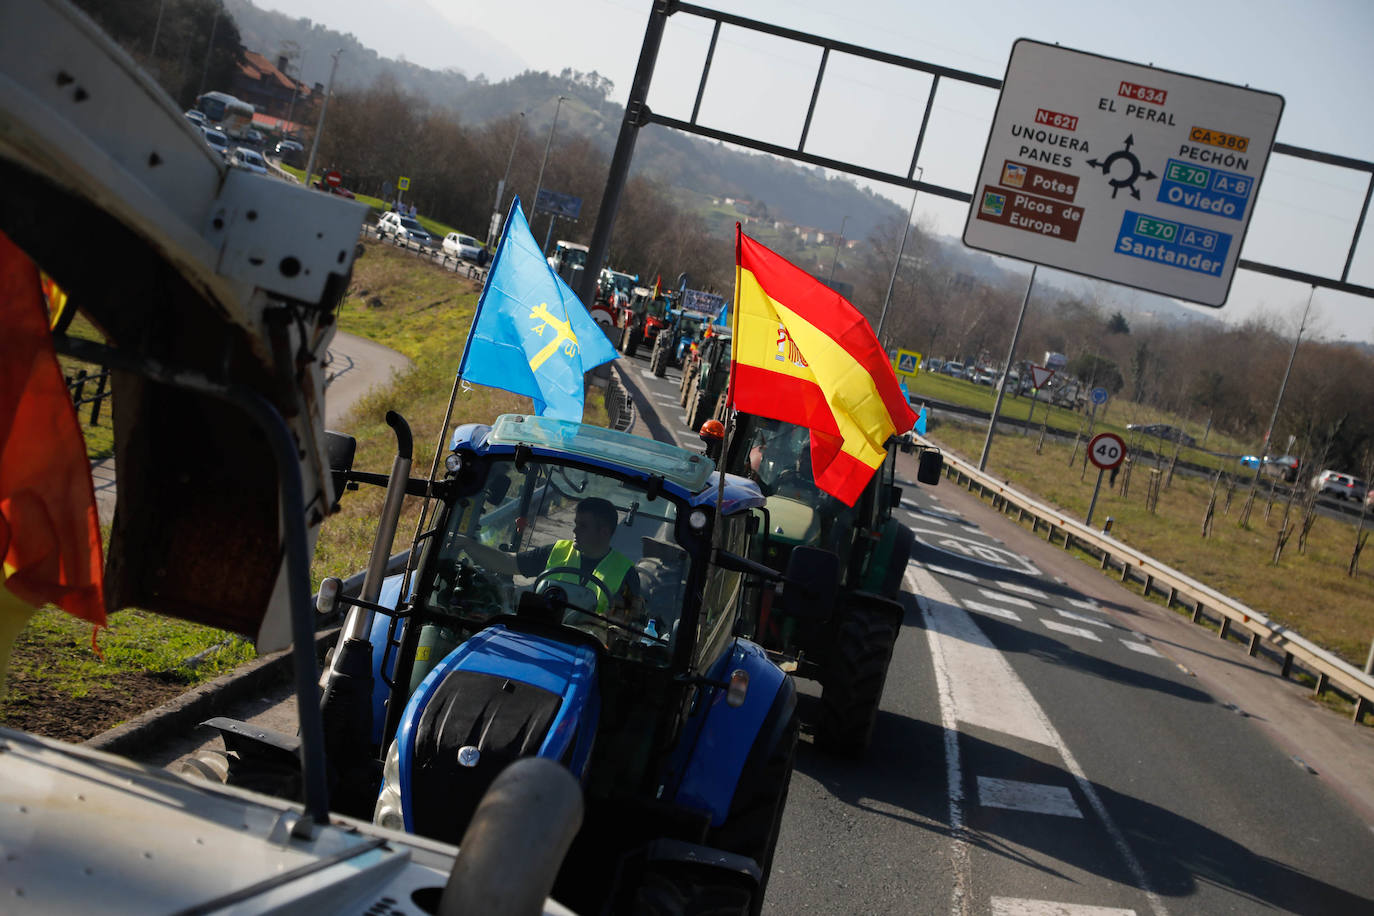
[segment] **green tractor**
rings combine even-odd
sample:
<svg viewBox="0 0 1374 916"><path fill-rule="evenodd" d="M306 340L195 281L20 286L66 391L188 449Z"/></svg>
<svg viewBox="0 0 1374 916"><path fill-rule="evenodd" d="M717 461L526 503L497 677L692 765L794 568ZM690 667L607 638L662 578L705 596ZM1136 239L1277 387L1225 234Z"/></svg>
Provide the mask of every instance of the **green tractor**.
<svg viewBox="0 0 1374 916"><path fill-rule="evenodd" d="M703 422L709 419L722 417L724 412L724 401L730 369L731 347L731 337L723 335L714 335L705 339L699 344L694 374L685 391L682 403L687 408L686 423L691 430L698 430Z"/></svg>
<svg viewBox="0 0 1374 916"><path fill-rule="evenodd" d="M737 413L724 464L728 471L756 480L768 499L760 514L763 537L756 540L755 559L774 569L784 569L797 547L822 548L840 557L841 589L831 614L826 619L801 621L784 618L773 612L762 589L747 599L742 632L761 645L788 670L822 684L822 696L813 732L818 746L840 756L862 755L869 745L894 646L905 611L899 599L904 574L915 540L912 530L891 515L900 502L901 489L896 482L896 455L909 449L909 438L891 437L887 457L855 504L849 507L816 487L811 470L809 430L792 424ZM920 449L917 480L929 486L938 484L944 459L938 449Z"/></svg>

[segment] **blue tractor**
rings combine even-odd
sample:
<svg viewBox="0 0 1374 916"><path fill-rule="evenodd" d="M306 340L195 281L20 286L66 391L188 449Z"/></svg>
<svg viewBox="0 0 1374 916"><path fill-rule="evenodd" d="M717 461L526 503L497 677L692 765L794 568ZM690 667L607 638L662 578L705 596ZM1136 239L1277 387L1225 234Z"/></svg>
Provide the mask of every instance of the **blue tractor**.
<svg viewBox="0 0 1374 916"><path fill-rule="evenodd" d="M582 784L586 812L551 895L577 912L756 913L760 908L787 793L798 733L794 684L758 645L738 635L744 596L764 583L780 584L775 607L802 620L825 615L841 576L834 553L798 548L784 574L748 559L764 497L754 482L718 472L705 455L607 429L531 416L505 415L492 424L459 425L452 437L441 479L396 481L390 487L436 498L437 509L416 537L411 571L385 580L375 600L353 600L323 699L336 811L370 816L377 824L457 844L494 777L518 757L546 757L565 766ZM228 750L228 780L262 788L262 764L281 737L252 735L218 719ZM378 483L381 477L339 468L341 479Z"/></svg>

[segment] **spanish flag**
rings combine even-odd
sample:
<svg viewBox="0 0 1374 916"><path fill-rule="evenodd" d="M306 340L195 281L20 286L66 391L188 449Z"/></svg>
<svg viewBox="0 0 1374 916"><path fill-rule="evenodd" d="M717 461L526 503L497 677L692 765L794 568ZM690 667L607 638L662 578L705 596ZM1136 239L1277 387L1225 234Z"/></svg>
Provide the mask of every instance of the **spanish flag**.
<svg viewBox="0 0 1374 916"><path fill-rule="evenodd" d="M49 603L102 627L105 623L100 530L86 450L71 400L54 352L39 274L31 259L0 232L0 378L0 559L0 694L13 642L35 609Z"/></svg>
<svg viewBox="0 0 1374 916"><path fill-rule="evenodd" d="M741 232L737 223L736 307L734 311L730 403L739 411L810 428L813 475L819 488L852 506L886 456L885 445L891 435L911 429L917 419L900 391L893 369L867 320L841 295Z"/></svg>

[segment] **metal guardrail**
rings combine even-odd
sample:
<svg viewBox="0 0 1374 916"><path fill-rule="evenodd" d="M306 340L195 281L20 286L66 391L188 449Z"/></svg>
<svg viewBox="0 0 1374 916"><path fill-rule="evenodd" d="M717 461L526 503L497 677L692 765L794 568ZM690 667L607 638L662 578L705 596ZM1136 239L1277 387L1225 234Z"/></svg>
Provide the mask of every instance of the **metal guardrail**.
<svg viewBox="0 0 1374 916"><path fill-rule="evenodd" d="M67 386L71 394L74 407L78 409L83 405L88 403L92 405L87 425L92 426L98 425L103 402L111 396L109 368L105 368L98 372L89 372L84 369L78 370L75 374L66 378ZM94 395L86 396L86 385L90 382L94 382L96 386Z"/></svg>
<svg viewBox="0 0 1374 916"><path fill-rule="evenodd" d="M1349 697L1354 704L1353 721L1359 724L1374 704L1374 678L1264 615L1097 530L1092 529L1058 509L1039 502L977 470L975 466L946 452L944 465L946 476L988 501L1003 514L1016 513L1018 523L1030 518L1033 533L1038 534L1043 526L1048 543L1061 538L1065 550L1075 547L1098 557L1103 571L1119 569L1122 583L1139 580L1144 596L1153 591L1164 596L1170 609L1177 605L1191 611L1193 623L1216 618L1220 639L1228 639L1234 627L1249 633L1248 652L1253 657L1266 647L1281 657L1282 677L1289 677L1296 662L1316 677L1315 694L1319 696L1332 688Z"/></svg>

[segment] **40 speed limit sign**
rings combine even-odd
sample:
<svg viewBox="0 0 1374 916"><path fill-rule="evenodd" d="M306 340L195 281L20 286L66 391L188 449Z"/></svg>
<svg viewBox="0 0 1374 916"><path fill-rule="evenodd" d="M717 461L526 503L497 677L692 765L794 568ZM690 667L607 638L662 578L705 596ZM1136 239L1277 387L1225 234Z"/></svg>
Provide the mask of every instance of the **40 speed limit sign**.
<svg viewBox="0 0 1374 916"><path fill-rule="evenodd" d="M1115 468L1121 464L1126 454L1125 444L1121 437L1113 433L1101 433L1091 439L1088 448L1088 458L1098 469L1107 470Z"/></svg>

